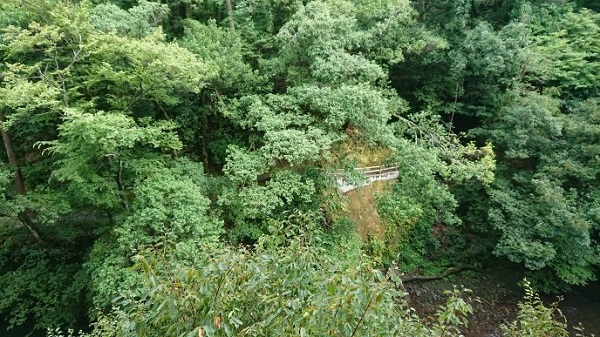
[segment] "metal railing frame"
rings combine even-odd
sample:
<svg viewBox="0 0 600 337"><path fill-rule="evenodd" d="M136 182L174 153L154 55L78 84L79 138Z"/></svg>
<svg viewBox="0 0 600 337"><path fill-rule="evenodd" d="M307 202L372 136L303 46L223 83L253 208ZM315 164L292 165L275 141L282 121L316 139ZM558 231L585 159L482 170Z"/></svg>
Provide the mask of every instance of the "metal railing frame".
<svg viewBox="0 0 600 337"><path fill-rule="evenodd" d="M359 186L354 185L347 182L342 176L348 171L340 170L336 170L334 174L338 188L342 193L345 193L360 187L368 185L375 181L384 180L390 180L399 178L399 173L398 162L393 164L383 165L378 166L362 167L356 168L353 170L357 173L364 174L367 179L365 183Z"/></svg>

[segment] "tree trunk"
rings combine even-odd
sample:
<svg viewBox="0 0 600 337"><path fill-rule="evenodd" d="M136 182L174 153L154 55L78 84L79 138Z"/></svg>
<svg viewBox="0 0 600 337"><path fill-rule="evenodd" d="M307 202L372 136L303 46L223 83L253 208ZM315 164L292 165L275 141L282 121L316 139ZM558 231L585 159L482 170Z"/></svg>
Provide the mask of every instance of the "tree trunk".
<svg viewBox="0 0 600 337"><path fill-rule="evenodd" d="M6 151L9 163L13 167L15 171L14 178L16 188L19 194L24 195L26 194L25 186L20 168L18 167L16 157L14 153L11 139L9 134L5 130L3 126L5 119L4 114L0 109L0 131Z"/></svg>
<svg viewBox="0 0 600 337"><path fill-rule="evenodd" d="M26 190L22 174L17 162L10 136L3 127L5 120L4 112L0 109L0 131L6 151L9 163L14 168L14 182L18 193L22 195L26 195ZM40 235L34 228L34 224L32 220L31 211L26 209L18 215L18 217L24 226L28 229L31 234L38 242L43 243Z"/></svg>
<svg viewBox="0 0 600 337"><path fill-rule="evenodd" d="M230 29L234 29L233 10L232 4L232 0L226 0L227 12L228 10L229 25Z"/></svg>
<svg viewBox="0 0 600 337"><path fill-rule="evenodd" d="M208 172L209 167L208 144L208 136L209 130L208 123L208 115L207 117L208 112L206 111L205 110L202 116L203 123L202 134L202 148L203 158L204 168L205 172Z"/></svg>

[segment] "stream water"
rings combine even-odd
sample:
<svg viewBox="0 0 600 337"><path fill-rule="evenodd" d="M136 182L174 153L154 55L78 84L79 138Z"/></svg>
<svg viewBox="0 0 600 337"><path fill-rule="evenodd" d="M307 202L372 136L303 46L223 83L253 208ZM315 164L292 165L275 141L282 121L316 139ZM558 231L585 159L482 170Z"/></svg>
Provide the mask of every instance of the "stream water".
<svg viewBox="0 0 600 337"><path fill-rule="evenodd" d="M576 324L580 321L585 329L586 336L593 334L598 337L600 337L600 283L596 282L585 287L577 288L565 296L564 297L559 306L569 323Z"/></svg>

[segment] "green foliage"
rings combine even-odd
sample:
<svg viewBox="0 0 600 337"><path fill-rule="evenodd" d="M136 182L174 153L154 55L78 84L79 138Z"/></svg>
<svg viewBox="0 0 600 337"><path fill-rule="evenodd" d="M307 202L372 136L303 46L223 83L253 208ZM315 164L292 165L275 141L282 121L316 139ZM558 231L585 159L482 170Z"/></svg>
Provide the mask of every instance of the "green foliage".
<svg viewBox="0 0 600 337"><path fill-rule="evenodd" d="M466 1L452 2L432 1L416 6L421 20L432 27L445 28L439 32L447 42L446 49L434 49L422 56L410 55L406 62L392 69L398 74L390 76L398 89L409 94L408 98L417 107L426 107L451 123L448 127L463 131L479 144L490 141L494 146L498 169L495 174L495 181L478 187L476 196L468 196L462 187L452 186L452 191L457 195L464 234L481 236L476 242L483 247L495 246L494 253L536 271L535 286L546 291L570 284L584 284L596 278L595 267L598 263L595 217L582 209L596 209L596 186L588 180L597 165L589 162L589 157L571 149L586 148L597 141L585 136L577 136L573 124L593 133L595 123L587 108L597 95L595 76L598 14L588 10L575 10L573 6L565 3ZM431 70L425 74L420 70L421 66Z"/></svg>
<svg viewBox="0 0 600 337"><path fill-rule="evenodd" d="M495 166L494 153L489 145L481 150L476 150L472 145L452 147L453 150L429 150L407 142L399 142L395 160L398 164L401 174L393 186L391 194L382 194L378 196L377 211L385 222L385 241L386 251L384 263L389 264L395 260L402 269L411 270L428 265L427 259L443 261L439 238L433 235L433 227L439 225L457 226L462 222L455 214L457 202L448 184L461 184L474 180L489 184L493 178ZM461 254L450 249L450 253L459 259ZM433 134L429 137L443 137L444 135ZM475 153L479 157L476 161L471 158Z"/></svg>
<svg viewBox="0 0 600 337"><path fill-rule="evenodd" d="M561 135L562 127L560 117L558 100L550 96L528 91L523 92L508 92L506 96L507 101L499 113L499 117L494 126L490 136L496 144L502 148L507 158L514 159L534 159L542 153L550 152L553 142Z"/></svg>
<svg viewBox="0 0 600 337"><path fill-rule="evenodd" d="M452 294L446 307L439 312L440 321L431 327L425 326L414 314L406 313L400 301L404 295L378 271L372 269L366 261L355 264L343 263L344 255L313 246L315 237L297 227L296 232L288 237L284 246L257 245L252 252L241 250L219 249L201 253L205 259L202 265L185 266L178 264L173 265L174 259L150 252L138 257L137 268L143 273L146 284L144 292L138 296L123 295L117 302L111 315L101 318L93 335L112 336L146 336L155 334L216 336L244 334L264 336L296 334L315 335L338 334L375 336L385 334L421 336L458 336L464 322L462 317L470 312L470 306L458 298L458 293ZM267 244L273 238L265 237L263 242Z"/></svg>
<svg viewBox="0 0 600 337"><path fill-rule="evenodd" d="M7 216L16 216L20 210L17 203L11 202L10 197L7 193L8 190L10 190L9 186L14 175L14 173L4 163L0 162L0 214Z"/></svg>
<svg viewBox="0 0 600 337"><path fill-rule="evenodd" d="M533 50L544 57L541 61L547 70L541 77L546 81L545 86L554 86L558 88L565 99L584 99L600 95L600 79L597 75L600 61L597 56L600 49L600 39L598 35L600 31L600 14L589 10L583 9L576 12L572 10L554 6L546 6L539 10L531 17L534 36L534 43Z"/></svg>
<svg viewBox="0 0 600 337"><path fill-rule="evenodd" d="M79 320L86 315L85 309L86 305L85 296L89 282L89 278L82 268L80 261L82 253L72 248L46 248L33 245L13 251L20 243L13 241L18 238L23 239L9 230L3 230L2 237L3 241L0 253L0 289L0 311L7 313L6 320L12 327L23 324L27 319L35 319L35 328L42 329L51 326L73 326Z"/></svg>
<svg viewBox="0 0 600 337"><path fill-rule="evenodd" d="M220 222L205 216L209 201L195 188L198 167L181 168L168 174L185 174L188 179L165 179L173 183L186 184L172 200L164 200L173 189L163 188L162 200L139 207L135 188L141 188L142 181L170 158L165 153L173 153L183 148L166 109L178 104L181 93L197 93L216 72L201 62L190 52L174 44L166 43L163 35L151 26L156 25L150 12L164 10L148 3L132 8L127 16L141 25L128 32L112 27L119 19L107 16L103 22L97 21L107 9L119 14L119 10L109 6L93 8L86 2L78 4L65 1L47 1L35 6L27 4L22 9L32 21L27 24L4 27L0 44L3 62L0 106L8 120L1 126L12 135L19 162L25 162L25 176L32 185L26 196L14 196L11 189L3 190L2 221L20 230L10 231L3 238L3 261L13 261L3 266L1 278L5 289L16 296L3 296L2 312L12 312L8 317L15 323L21 323L27 318L35 318L37 327L72 325L86 315L87 307L83 300L91 287L89 275L83 271L82 265L85 255L99 234L106 232L115 216L131 208L137 211L164 203L163 212L146 219L156 226L168 225L167 217L177 217L174 239L184 231L200 240L210 236L212 242L221 232ZM118 267L98 269L91 281L106 277L107 283L118 284L119 268L127 268L129 255L100 241L97 249L108 248L97 255L107 257L106 264ZM21 235L25 229L16 218L26 211L26 215L35 225L44 244L35 244ZM165 212L164 207L190 202L188 209ZM86 220L78 227L69 221L82 216ZM109 218L98 223L97 219L107 213ZM98 288L115 290L98 282ZM93 260L90 265L103 266ZM18 23L18 15L12 23Z"/></svg>
<svg viewBox="0 0 600 337"><path fill-rule="evenodd" d="M160 3L145 1L140 1L138 5L131 8L126 11L113 4L100 4L93 7L90 22L97 30L109 33L114 31L120 35L124 35L139 38L152 34L169 13L168 6Z"/></svg>
<svg viewBox="0 0 600 337"><path fill-rule="evenodd" d="M423 160L424 151L409 145L397 154L402 158L399 169L403 174L394 185L392 194L379 196L378 205L378 212L386 223L386 244L389 254L387 263L392 262L400 250L410 247L420 254L424 254L431 249L434 242L430 239L429 230L434 223L441 221L455 222L452 218L452 211L454 207L454 200L452 196L436 178L435 164L440 164L434 156L427 157L428 161ZM403 256L400 264L409 263L414 257Z"/></svg>
<svg viewBox="0 0 600 337"><path fill-rule="evenodd" d="M104 239L97 242L86 265L94 280L94 303L101 308L107 307L116 294L140 285L140 280L130 269L132 256L151 247L175 246L180 259L195 261L199 246L213 246L222 232L222 223L210 211L210 202L206 196L206 184L202 166L185 159L181 159L167 167L157 167L144 178L137 181L131 192L133 201L128 212L120 218L112 233Z"/></svg>
<svg viewBox="0 0 600 337"><path fill-rule="evenodd" d="M82 223L76 219L65 216L69 212L60 197L37 193L32 195L16 197L9 193L2 193L0 199L4 199L0 208L0 292L0 311L9 325L15 327L33 319L32 329L44 329L49 326L72 326L86 318L88 304L86 294L89 289L90 280L80 264L88 250L85 243L89 239L88 234L96 225L93 220ZM29 209L29 215L35 218L41 230L39 233L45 241L41 243L34 240L25 226L19 221L17 215L24 209Z"/></svg>
<svg viewBox="0 0 600 337"><path fill-rule="evenodd" d="M472 305L461 296L465 293L470 293L471 291L467 289L458 290L455 285L453 290L447 290L443 293L449 298L446 301L445 306L441 306L439 310L435 314L437 321L435 325L440 332L439 336L452 335L461 335L462 327L467 328L469 323L468 319L468 315L473 313Z"/></svg>
<svg viewBox="0 0 600 337"><path fill-rule="evenodd" d="M314 1L300 7L281 27L275 38L276 52L259 62L259 70L271 79L274 85L273 93L248 95L225 100L220 112L246 134L245 148L237 144L229 146L224 171L232 184L220 195L220 204L227 208L226 213L231 214L237 235L255 237L265 230L265 219L282 209L299 208L317 204L315 198L309 198L305 193L316 194L315 181L303 175L306 167L314 166L338 142L350 137L372 145L390 145L395 141L394 128L388 123L393 115L407 111L406 103L385 85L386 69L367 57L366 41L373 39L375 20L359 26L356 19L360 14L352 3L347 1L330 2ZM408 27L413 19L409 14L401 18ZM406 2L388 5L401 11ZM370 46L368 52L375 52L376 46Z"/></svg>
<svg viewBox="0 0 600 337"><path fill-rule="evenodd" d="M59 140L40 144L48 146L47 151L59 158L55 163L60 166L53 171L53 177L59 181L67 184L74 198L79 199L82 204L104 209L112 209L119 208L119 201L128 197L124 194L126 186L131 184L131 176L148 170L160 160L160 156L150 154L152 149L177 150L182 146L177 137L172 131L176 125L169 122L157 122L152 125L140 126L130 117L116 113L82 113L71 108L65 115L59 129Z"/></svg>
<svg viewBox="0 0 600 337"><path fill-rule="evenodd" d="M550 268L560 283L569 285L584 284L597 278L592 266L599 264L593 238L593 217L580 210L589 207L595 208L594 187L588 183L595 165L589 162L589 155L594 155L593 136L596 132L594 125L595 114L588 110L595 100L579 102L566 113L561 113L559 99L547 94L527 91L515 96L514 92L508 92L509 102L503 107L502 116L495 123L490 135L502 150L505 164L502 174L503 179L498 181L489 192L492 207L489 211L489 222L502 233L495 250L496 254L507 257L512 261L522 263L530 270ZM536 277L531 280L538 289L550 291L561 285ZM582 147L587 149L586 154L578 150L570 151ZM540 276L548 277L548 273L541 272Z"/></svg>
<svg viewBox="0 0 600 337"><path fill-rule="evenodd" d="M146 247L155 245L158 241L165 245L170 244L182 245L195 242L216 242L221 233L222 225L208 214L210 202L205 196L203 171L201 165L183 159L171 168L158 169L146 178L136 184L132 191L134 195L134 201L131 206L131 211L127 216L122 225L114 229L121 247L125 251L135 252Z"/></svg>
<svg viewBox="0 0 600 337"><path fill-rule="evenodd" d="M429 325L403 312L402 295L386 278L371 269L373 263L431 272L465 260L480 265L490 253L526 267L537 290L555 290L596 280L599 263L600 195L598 188L600 145L600 17L590 2L491 0L416 1L400 0L236 0L231 5L221 0L132 1L8 0L0 4L0 108L7 154L0 153L0 290L0 311L16 324L32 316L39 326L69 325L89 313L98 320L96 335L205 334L300 335L459 335L471 308L454 293ZM373 153L360 153L361 162L398 163L400 174L393 187L377 196L377 209L386 230L382 240L371 238L364 248L374 260L365 261L352 223L335 218L341 207L331 172L357 165L346 152L349 144L362 144ZM545 311L533 299L520 322ZM22 170L25 190L11 185L17 171ZM71 288L60 289L69 274L78 279ZM364 175L346 174L349 180L364 181ZM256 245L250 253L236 243ZM110 302L120 293L122 302Z"/></svg>
<svg viewBox="0 0 600 337"><path fill-rule="evenodd" d="M503 234L497 245L495 253L506 257L515 262L523 262L528 269L539 270L548 267L553 269L559 279L569 284L584 284L588 281L596 278L591 267L596 264L595 253L591 246L590 235L591 224L583 218L578 210L575 192L565 191L550 180L533 179L520 186L527 188L528 197L521 199L522 191L498 190L491 192L492 203L499 206L490 209L490 220ZM524 204L530 205L525 208Z"/></svg>
<svg viewBox="0 0 600 337"><path fill-rule="evenodd" d="M524 300L518 304L519 311L516 319L508 325L502 325L502 331L504 335L508 337L547 336L565 337L570 335L567 329L566 319L558 307L558 302L553 303L549 306L545 306L538 294L536 294L527 280L524 281L525 296Z"/></svg>
<svg viewBox="0 0 600 337"><path fill-rule="evenodd" d="M173 43L166 43L161 32L149 28L142 38L117 35L115 31L108 28L104 31L95 29L89 14L90 9L84 5L77 6L70 4L64 10L58 5L53 7L45 24L33 23L26 29L7 27L3 36L3 49L8 65L3 88L6 99L4 104L22 114L29 111L24 117L30 117L31 112L45 107L55 114L67 107L77 107L85 111L96 110L134 112L151 107L150 111L164 115L166 107L177 104L179 91L198 92L208 80L216 75L215 70L201 62L191 53ZM24 99L26 97L40 97L36 100ZM141 12L148 9L133 7ZM101 13L104 8L94 8Z"/></svg>
<svg viewBox="0 0 600 337"><path fill-rule="evenodd" d="M229 212L228 218L234 221L239 228L230 232L230 236L234 241L255 240L264 232L269 218L280 218L275 214L280 214L293 205L301 206L314 202L315 196L315 183L310 179L306 179L299 173L291 171L284 171L274 172L264 185L256 182L256 175L250 175L250 181L244 180L244 174L252 174L251 171L244 171L242 166L237 170L228 177L235 183L226 187L219 197L219 204L225 207ZM252 164L252 162L236 161L236 163ZM224 168L228 170L234 167L228 164Z"/></svg>
<svg viewBox="0 0 600 337"><path fill-rule="evenodd" d="M211 83L211 87L217 91L219 95L227 94L234 96L253 93L264 87L268 88L268 85L263 77L257 72L253 71L249 64L244 62L244 49L247 48L239 33L218 27L214 21L210 21L205 25L193 20L186 20L184 23L184 36L177 42L183 47L197 55L204 62L210 64L219 69L219 76L218 80Z"/></svg>
<svg viewBox="0 0 600 337"><path fill-rule="evenodd" d="M108 34L98 36L97 49L92 50L90 55L96 63L91 68L90 78L85 81L87 89L95 93L99 90L103 90L107 87L123 88L119 95L115 93L107 95L106 102L114 110L125 111L149 104L158 112L164 115L161 109L180 103L177 95L180 91L197 93L201 88L205 86L207 81L216 75L215 69L201 62L191 53L173 43L165 43L162 35L156 33L140 40L133 40L129 38Z"/></svg>

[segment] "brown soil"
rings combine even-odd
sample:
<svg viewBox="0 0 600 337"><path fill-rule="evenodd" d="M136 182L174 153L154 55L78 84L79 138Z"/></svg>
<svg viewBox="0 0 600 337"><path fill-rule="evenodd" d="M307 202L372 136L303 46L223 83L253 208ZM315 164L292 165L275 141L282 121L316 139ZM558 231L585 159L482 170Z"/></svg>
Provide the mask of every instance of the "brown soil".
<svg viewBox="0 0 600 337"><path fill-rule="evenodd" d="M326 166L337 165L342 162L347 162L354 163L357 167L372 166L380 165L394 153L393 149L382 147L373 147L365 143L352 138L350 138L345 141L334 145L330 152L324 155L327 159L323 161L322 165Z"/></svg>
<svg viewBox="0 0 600 337"><path fill-rule="evenodd" d="M376 200L376 194L381 192L391 187L394 182L392 179L388 181L376 181L369 185L346 193L346 208L342 215L347 217L356 223L358 234L366 241L370 235L374 235L383 240L384 232L379 214L377 213Z"/></svg>

